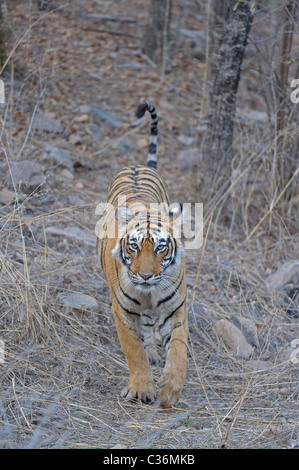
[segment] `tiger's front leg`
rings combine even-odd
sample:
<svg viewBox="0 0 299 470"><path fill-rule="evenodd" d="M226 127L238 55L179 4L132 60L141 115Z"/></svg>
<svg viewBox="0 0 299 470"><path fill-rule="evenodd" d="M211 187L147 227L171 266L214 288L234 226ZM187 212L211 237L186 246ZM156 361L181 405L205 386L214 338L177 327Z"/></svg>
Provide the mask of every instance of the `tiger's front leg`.
<svg viewBox="0 0 299 470"><path fill-rule="evenodd" d="M129 367L129 385L122 390L121 395L123 398L140 400L145 403L149 403L154 402L156 395L151 373L150 365L148 357L141 340L137 333L132 320L128 319L128 315L114 300L113 305L113 312L116 324L119 339Z"/></svg>
<svg viewBox="0 0 299 470"><path fill-rule="evenodd" d="M164 370L159 385L158 396L161 407L168 407L174 405L179 398L186 379L187 367L187 352L188 330L188 319L185 310L184 304L176 313L175 318L171 319L171 325L168 326L171 332L166 338L167 343L166 346L167 355Z"/></svg>

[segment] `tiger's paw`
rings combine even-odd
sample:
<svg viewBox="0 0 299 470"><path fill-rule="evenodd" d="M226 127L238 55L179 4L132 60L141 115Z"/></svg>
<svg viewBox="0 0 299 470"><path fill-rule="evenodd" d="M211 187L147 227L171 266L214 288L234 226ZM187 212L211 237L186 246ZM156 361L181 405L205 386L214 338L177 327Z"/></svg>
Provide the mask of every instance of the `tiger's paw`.
<svg viewBox="0 0 299 470"><path fill-rule="evenodd" d="M129 385L129 386L124 388L121 393L121 397L127 400L138 401L140 401L147 404L154 403L157 397L153 384L148 384L147 386L143 385L139 387L138 388L133 385Z"/></svg>
<svg viewBox="0 0 299 470"><path fill-rule="evenodd" d="M157 353L152 353L152 351L151 350L151 354L148 355L150 364L156 366L157 366L161 365L161 359Z"/></svg>
<svg viewBox="0 0 299 470"><path fill-rule="evenodd" d="M156 346L154 345L153 345L145 347L146 351L149 361L151 365L157 365L157 366L161 364L161 358Z"/></svg>
<svg viewBox="0 0 299 470"><path fill-rule="evenodd" d="M159 385L158 396L159 401L161 407L166 408L170 407L175 405L180 396L182 389L182 385L178 381L174 375L166 372L162 375L161 380Z"/></svg>

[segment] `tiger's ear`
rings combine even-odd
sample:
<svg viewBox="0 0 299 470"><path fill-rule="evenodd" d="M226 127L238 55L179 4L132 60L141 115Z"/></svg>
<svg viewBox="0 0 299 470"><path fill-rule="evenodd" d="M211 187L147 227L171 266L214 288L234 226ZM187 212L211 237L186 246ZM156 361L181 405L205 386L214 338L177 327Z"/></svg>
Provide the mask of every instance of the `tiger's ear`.
<svg viewBox="0 0 299 470"><path fill-rule="evenodd" d="M115 216L118 221L119 225L122 227L126 226L134 216L135 215L133 211L128 207L125 205L121 205L123 206L120 206L116 209Z"/></svg>

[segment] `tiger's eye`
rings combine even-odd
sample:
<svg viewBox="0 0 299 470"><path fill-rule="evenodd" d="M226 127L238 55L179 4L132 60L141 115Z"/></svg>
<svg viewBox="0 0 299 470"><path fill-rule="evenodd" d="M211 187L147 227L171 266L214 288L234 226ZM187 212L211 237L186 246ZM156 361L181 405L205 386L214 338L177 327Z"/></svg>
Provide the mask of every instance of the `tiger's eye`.
<svg viewBox="0 0 299 470"><path fill-rule="evenodd" d="M156 249L158 251L163 251L164 250L166 246L162 244L159 244Z"/></svg>
<svg viewBox="0 0 299 470"><path fill-rule="evenodd" d="M132 248L134 250L138 250L138 245L135 243L130 243L130 248Z"/></svg>

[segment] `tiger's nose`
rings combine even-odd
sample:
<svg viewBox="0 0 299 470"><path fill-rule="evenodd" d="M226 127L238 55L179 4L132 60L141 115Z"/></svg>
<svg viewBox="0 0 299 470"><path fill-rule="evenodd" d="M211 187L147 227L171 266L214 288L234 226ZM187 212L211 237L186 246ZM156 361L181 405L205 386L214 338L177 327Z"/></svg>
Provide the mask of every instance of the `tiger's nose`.
<svg viewBox="0 0 299 470"><path fill-rule="evenodd" d="M153 273L139 273L139 275L145 280L149 280L152 276L153 278Z"/></svg>

